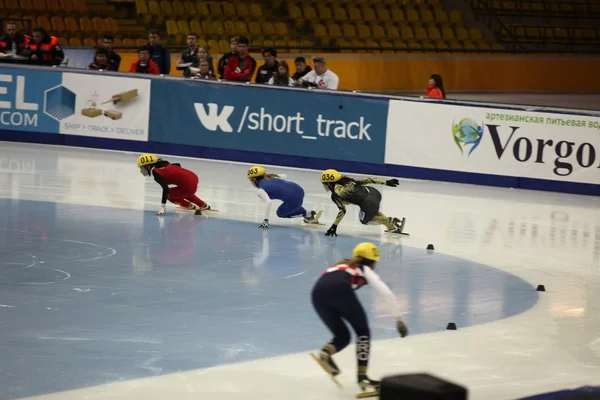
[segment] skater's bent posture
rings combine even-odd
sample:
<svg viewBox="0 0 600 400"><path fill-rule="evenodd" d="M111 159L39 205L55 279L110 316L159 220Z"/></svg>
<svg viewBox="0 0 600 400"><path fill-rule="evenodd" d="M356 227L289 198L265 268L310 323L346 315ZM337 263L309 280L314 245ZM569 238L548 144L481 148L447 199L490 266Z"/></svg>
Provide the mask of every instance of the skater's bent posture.
<svg viewBox="0 0 600 400"><path fill-rule="evenodd" d="M335 203L339 210L337 217L325 235L328 236L337 236L337 227L346 214L346 209L345 205L351 204L356 205L360 208L359 218L361 223L367 225L385 225L388 233L396 233L401 234L404 228L405 218L400 219L393 217L388 217L379 211L382 198L381 194L377 189L366 185L373 184L379 184L394 187L398 186L399 182L398 179L394 179L386 180L374 178L368 178L356 180L346 176L335 170L330 169L324 171L321 175L321 181L326 191L331 192L331 199Z"/></svg>
<svg viewBox="0 0 600 400"><path fill-rule="evenodd" d="M161 204L161 208L156 214L160 216L165 214L167 200L181 207L196 211L196 214L201 214L201 210L210 210L210 206L195 195L198 185L198 176L193 172L183 168L177 163L172 164L153 155L149 154L143 154L137 159L137 164L143 176L153 176L155 181L162 187L163 191ZM170 189L169 185L176 185Z"/></svg>
<svg viewBox="0 0 600 400"><path fill-rule="evenodd" d="M370 332L366 314L354 291L364 285L369 284L388 300L393 309L393 313L396 318L396 327L400 335L404 337L408 334L408 330L400 315L400 307L394 295L388 287L373 270L376 262L380 260L379 249L375 244L366 242L356 246L353 251L353 258L349 260L344 260L328 268L317 281L312 290L312 302L314 308L321 319L333 334L333 339L321 349L317 359L323 368L334 377L341 372L332 359L332 355L344 349L350 343L350 333L344 322L348 322L355 332L357 345L356 352L358 367L358 384L364 391L370 386L378 390L379 382L368 378L367 373L370 351Z"/></svg>
<svg viewBox="0 0 600 400"><path fill-rule="evenodd" d="M257 194L267 205L265 212L265 216L260 228L263 229L269 228L269 220L272 204L272 200L280 200L284 202L277 208L277 216L281 218L294 218L303 217L306 224L317 224L321 213L314 211L307 211L303 206L305 193L302 187L295 183L287 180L287 176L283 174L267 174L265 167L253 166L247 172L247 176L251 183L258 189Z"/></svg>

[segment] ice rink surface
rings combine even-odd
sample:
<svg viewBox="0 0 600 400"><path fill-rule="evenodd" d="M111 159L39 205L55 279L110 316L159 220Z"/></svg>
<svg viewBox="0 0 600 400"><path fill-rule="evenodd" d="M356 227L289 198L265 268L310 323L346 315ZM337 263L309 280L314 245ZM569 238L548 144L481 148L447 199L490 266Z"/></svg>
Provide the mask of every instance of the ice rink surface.
<svg viewBox="0 0 600 400"><path fill-rule="evenodd" d="M374 341L369 373L374 378L397 373L428 372L469 387L471 399L511 399L553 390L600 384L600 199L591 197L402 179L399 188L382 187L384 214L407 218L408 237L392 238L377 227L360 225L357 208L350 208L334 239L323 236L326 228L305 228L296 220L278 220L273 212L270 231L259 231L265 207L244 174L250 165L169 157L199 174L200 186L197 194L222 212L197 217L170 207L166 218L155 217L160 201L160 188L153 180L142 178L135 165L137 154L2 142L0 152L0 399L32 398L36 399L352 399L357 391L354 345L336 356L344 389L340 391L306 353L325 344L330 336L310 306L310 289L325 267L350 255L355 244L366 239L381 245L383 259L376 269L396 294L412 335L399 339L387 307L367 286L358 292L368 312ZM318 171L268 167L269 172L282 172L306 189L305 206L326 211L321 221L329 225L338 211L320 185ZM445 330L448 322L456 322L458 331ZM546 293L534 290L538 284L546 285ZM432 242L435 252L424 250Z"/></svg>

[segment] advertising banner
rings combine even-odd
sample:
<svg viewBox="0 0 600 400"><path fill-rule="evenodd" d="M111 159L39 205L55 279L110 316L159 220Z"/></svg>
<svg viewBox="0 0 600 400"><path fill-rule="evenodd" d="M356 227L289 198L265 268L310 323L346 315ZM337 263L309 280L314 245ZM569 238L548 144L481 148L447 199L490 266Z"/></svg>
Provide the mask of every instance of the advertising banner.
<svg viewBox="0 0 600 400"><path fill-rule="evenodd" d="M302 91L278 90L192 82L176 82L155 80L152 84L153 98L161 100L151 103L151 122L150 141L160 142L309 157L383 164L388 106L388 99L372 99L334 95L316 91Z"/></svg>
<svg viewBox="0 0 600 400"><path fill-rule="evenodd" d="M0 129L15 131L25 131L68 134L93 137L147 141L150 97L150 81L146 79L123 78L100 75L68 73L52 70L35 70L6 68L0 72Z"/></svg>
<svg viewBox="0 0 600 400"><path fill-rule="evenodd" d="M600 118L595 117L466 106L447 105L391 100L389 106L385 163L392 164L455 171L584 183L600 184Z"/></svg>

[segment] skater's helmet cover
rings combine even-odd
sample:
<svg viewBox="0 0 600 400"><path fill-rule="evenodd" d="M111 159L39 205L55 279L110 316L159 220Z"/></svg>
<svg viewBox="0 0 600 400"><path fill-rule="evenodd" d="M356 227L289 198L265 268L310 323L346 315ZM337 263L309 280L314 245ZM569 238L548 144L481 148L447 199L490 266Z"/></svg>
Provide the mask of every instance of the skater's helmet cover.
<svg viewBox="0 0 600 400"><path fill-rule="evenodd" d="M342 174L336 170L332 169L329 169L322 172L321 177L321 182L324 183L333 183L338 181L342 179Z"/></svg>
<svg viewBox="0 0 600 400"><path fill-rule="evenodd" d="M260 177L266 175L266 169L262 167L258 166L254 166L248 169L247 175L248 179L252 179Z"/></svg>
<svg viewBox="0 0 600 400"><path fill-rule="evenodd" d="M364 242L359 244L354 248L353 253L353 257L356 258L360 257L366 259L374 261L380 261L380 256L378 247L374 244L369 242Z"/></svg>
<svg viewBox="0 0 600 400"><path fill-rule="evenodd" d="M155 164L157 163L159 159L157 156L150 154L142 154L137 160L137 166L141 168L142 167Z"/></svg>

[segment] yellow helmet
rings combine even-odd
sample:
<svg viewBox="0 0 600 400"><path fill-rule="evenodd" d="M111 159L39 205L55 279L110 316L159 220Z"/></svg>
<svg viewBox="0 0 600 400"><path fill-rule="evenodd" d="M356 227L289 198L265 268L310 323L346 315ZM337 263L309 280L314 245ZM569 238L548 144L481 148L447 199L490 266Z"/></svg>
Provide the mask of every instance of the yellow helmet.
<svg viewBox="0 0 600 400"><path fill-rule="evenodd" d="M380 255L378 247L374 244L369 242L364 242L359 244L354 248L353 253L353 257L356 258L360 257L369 260L376 261L380 261Z"/></svg>
<svg viewBox="0 0 600 400"><path fill-rule="evenodd" d="M258 166L253 166L247 171L247 175L248 179L252 179L264 176L267 172L265 168Z"/></svg>
<svg viewBox="0 0 600 400"><path fill-rule="evenodd" d="M155 164L157 163L159 159L157 156L150 154L142 154L137 160L137 166L141 168L142 167Z"/></svg>
<svg viewBox="0 0 600 400"><path fill-rule="evenodd" d="M338 181L342 179L342 174L336 170L332 169L329 169L322 172L321 177L321 182L324 183L333 183Z"/></svg>

